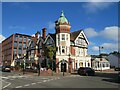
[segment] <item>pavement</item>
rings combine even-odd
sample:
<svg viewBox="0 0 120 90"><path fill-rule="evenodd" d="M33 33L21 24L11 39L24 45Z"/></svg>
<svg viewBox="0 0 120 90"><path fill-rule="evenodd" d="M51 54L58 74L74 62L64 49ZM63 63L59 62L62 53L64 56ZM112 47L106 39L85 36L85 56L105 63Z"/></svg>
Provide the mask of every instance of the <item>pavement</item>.
<svg viewBox="0 0 120 90"><path fill-rule="evenodd" d="M119 83L117 81L117 72L96 72L96 75L94 76L82 76L75 74L77 73L69 74L65 73L65 76L63 76L63 73L57 74L53 73L53 76L38 76L37 73L32 74L34 73L29 74L27 73L23 75L22 72L13 72L9 73L6 72L2 73L2 89L6 90L10 90L14 88L27 88L25 89L30 88L117 88L119 87Z"/></svg>

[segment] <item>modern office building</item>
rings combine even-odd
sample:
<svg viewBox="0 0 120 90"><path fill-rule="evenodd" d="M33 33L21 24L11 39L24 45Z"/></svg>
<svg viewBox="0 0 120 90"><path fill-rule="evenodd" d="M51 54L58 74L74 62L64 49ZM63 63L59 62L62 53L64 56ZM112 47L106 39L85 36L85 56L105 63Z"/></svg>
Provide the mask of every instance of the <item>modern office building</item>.
<svg viewBox="0 0 120 90"><path fill-rule="evenodd" d="M31 38L31 36L23 34L15 33L17 34L12 34L11 36L7 38L3 41L2 42L2 59L3 65L9 65L14 66L14 63L15 59L20 58L24 56L25 53L26 55L26 47L28 46L28 42Z"/></svg>

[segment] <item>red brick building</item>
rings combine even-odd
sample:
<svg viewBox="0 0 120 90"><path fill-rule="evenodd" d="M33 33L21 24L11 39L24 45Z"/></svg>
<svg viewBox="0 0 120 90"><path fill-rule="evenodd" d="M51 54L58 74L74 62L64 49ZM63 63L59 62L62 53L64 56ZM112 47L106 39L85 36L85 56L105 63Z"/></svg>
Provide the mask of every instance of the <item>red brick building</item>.
<svg viewBox="0 0 120 90"><path fill-rule="evenodd" d="M12 65L12 63L14 67L14 60L18 58L23 57L24 54L26 54L26 47L28 46L28 42L31 38L31 36L23 34L15 33L17 34L12 34L11 36L7 38L3 41L2 42L2 59L3 65Z"/></svg>

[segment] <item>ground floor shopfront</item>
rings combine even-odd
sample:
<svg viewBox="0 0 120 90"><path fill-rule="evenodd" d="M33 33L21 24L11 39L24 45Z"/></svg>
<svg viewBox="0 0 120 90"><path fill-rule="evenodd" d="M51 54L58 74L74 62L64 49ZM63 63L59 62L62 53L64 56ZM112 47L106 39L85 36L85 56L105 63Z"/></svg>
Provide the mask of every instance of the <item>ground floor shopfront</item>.
<svg viewBox="0 0 120 90"><path fill-rule="evenodd" d="M65 73L66 72L71 73L75 71L80 67L91 67L91 57L84 57L80 56L82 57L78 57L70 56L72 57L66 56L56 56L56 71L57 73L62 72L63 72L63 69Z"/></svg>

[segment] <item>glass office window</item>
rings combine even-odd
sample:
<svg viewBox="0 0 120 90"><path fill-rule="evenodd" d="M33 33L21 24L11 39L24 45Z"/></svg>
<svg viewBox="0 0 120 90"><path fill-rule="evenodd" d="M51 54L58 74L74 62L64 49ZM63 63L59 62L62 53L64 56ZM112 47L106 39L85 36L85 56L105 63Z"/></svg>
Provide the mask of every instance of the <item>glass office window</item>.
<svg viewBox="0 0 120 90"><path fill-rule="evenodd" d="M27 40L25 36L24 38L24 42L28 41Z"/></svg>
<svg viewBox="0 0 120 90"><path fill-rule="evenodd" d="M18 39L18 35L16 35L15 34L14 41L17 41Z"/></svg>
<svg viewBox="0 0 120 90"><path fill-rule="evenodd" d="M20 42L22 42L22 36L20 36L19 39Z"/></svg>
<svg viewBox="0 0 120 90"><path fill-rule="evenodd" d="M19 43L19 47L21 50L22 46L22 43Z"/></svg>
<svg viewBox="0 0 120 90"><path fill-rule="evenodd" d="M23 48L26 48L26 44L23 44Z"/></svg>
<svg viewBox="0 0 120 90"><path fill-rule="evenodd" d="M14 42L14 47L17 48L17 42Z"/></svg>

